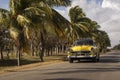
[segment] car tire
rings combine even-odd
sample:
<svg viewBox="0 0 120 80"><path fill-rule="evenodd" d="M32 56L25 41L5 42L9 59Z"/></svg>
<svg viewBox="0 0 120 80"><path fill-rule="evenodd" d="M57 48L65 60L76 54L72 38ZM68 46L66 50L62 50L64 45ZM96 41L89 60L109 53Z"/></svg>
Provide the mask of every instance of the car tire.
<svg viewBox="0 0 120 80"><path fill-rule="evenodd" d="M93 58L92 61L95 62L99 62L100 59L98 58Z"/></svg>
<svg viewBox="0 0 120 80"><path fill-rule="evenodd" d="M101 60L99 58L95 60L98 62Z"/></svg>
<svg viewBox="0 0 120 80"><path fill-rule="evenodd" d="M93 62L97 62L97 59L95 58L92 59Z"/></svg>
<svg viewBox="0 0 120 80"><path fill-rule="evenodd" d="M69 60L69 63L73 63L73 59L71 57Z"/></svg>

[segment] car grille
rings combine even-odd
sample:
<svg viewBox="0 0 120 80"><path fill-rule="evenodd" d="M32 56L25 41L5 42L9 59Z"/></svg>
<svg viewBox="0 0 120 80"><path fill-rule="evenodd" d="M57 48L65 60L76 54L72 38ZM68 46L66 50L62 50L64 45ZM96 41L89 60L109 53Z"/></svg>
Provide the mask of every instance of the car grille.
<svg viewBox="0 0 120 80"><path fill-rule="evenodd" d="M81 51L81 53L90 53L90 51Z"/></svg>
<svg viewBox="0 0 120 80"><path fill-rule="evenodd" d="M90 51L77 51L75 52L70 52L73 54L77 56L83 56L90 55Z"/></svg>

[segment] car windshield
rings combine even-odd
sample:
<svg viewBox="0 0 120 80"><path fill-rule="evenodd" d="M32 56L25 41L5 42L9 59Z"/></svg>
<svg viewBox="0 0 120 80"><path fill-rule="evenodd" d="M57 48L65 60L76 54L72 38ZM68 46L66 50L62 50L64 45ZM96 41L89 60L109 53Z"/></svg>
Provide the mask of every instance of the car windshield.
<svg viewBox="0 0 120 80"><path fill-rule="evenodd" d="M74 46L81 45L93 45L93 40L91 39L82 39L78 40L73 44Z"/></svg>

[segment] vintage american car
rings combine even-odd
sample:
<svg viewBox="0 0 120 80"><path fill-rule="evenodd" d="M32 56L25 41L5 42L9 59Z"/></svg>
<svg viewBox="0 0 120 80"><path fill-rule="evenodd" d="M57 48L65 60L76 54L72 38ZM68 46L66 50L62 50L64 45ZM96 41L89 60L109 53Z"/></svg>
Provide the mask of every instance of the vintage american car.
<svg viewBox="0 0 120 80"><path fill-rule="evenodd" d="M90 60L91 58L91 60L97 62L95 61L99 61L100 55L99 50L96 46L94 42L91 38L81 38L83 39L79 39L73 43L73 45L69 48L68 53L68 59L70 63L73 63L74 60L79 60L80 61L82 59L86 59Z"/></svg>

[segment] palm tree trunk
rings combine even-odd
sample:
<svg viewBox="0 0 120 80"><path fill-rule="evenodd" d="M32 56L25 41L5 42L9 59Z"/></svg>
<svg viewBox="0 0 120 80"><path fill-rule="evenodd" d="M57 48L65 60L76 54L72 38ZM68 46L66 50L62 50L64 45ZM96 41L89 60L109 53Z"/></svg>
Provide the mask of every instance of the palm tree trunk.
<svg viewBox="0 0 120 80"><path fill-rule="evenodd" d="M10 55L10 50L8 48L7 50L7 59L10 59L9 53Z"/></svg>
<svg viewBox="0 0 120 80"><path fill-rule="evenodd" d="M62 53L66 52L65 51L65 44L62 44Z"/></svg>
<svg viewBox="0 0 120 80"><path fill-rule="evenodd" d="M45 61L43 60L44 54L45 48L44 50L45 45L44 44L44 40L43 33L41 33L41 49L40 53L41 51L40 56L41 62Z"/></svg>
<svg viewBox="0 0 120 80"><path fill-rule="evenodd" d="M34 56L34 50L33 41L33 37L31 40L31 55Z"/></svg>
<svg viewBox="0 0 120 80"><path fill-rule="evenodd" d="M20 58L21 54L20 56L20 50L18 50L18 54L17 52L18 56L18 58L17 63L19 67L20 65L20 60L21 56Z"/></svg>
<svg viewBox="0 0 120 80"><path fill-rule="evenodd" d="M17 46L16 50L17 49L16 53L17 55L16 54L17 58L17 65L20 66L21 64L21 60L20 62L21 56L21 47L20 40L16 41L16 48Z"/></svg>
<svg viewBox="0 0 120 80"><path fill-rule="evenodd" d="M51 46L50 51L52 57L53 54L53 50Z"/></svg>
<svg viewBox="0 0 120 80"><path fill-rule="evenodd" d="M17 65L20 66L21 64L21 47L20 42L17 48L18 52L17 50Z"/></svg>
<svg viewBox="0 0 120 80"><path fill-rule="evenodd" d="M3 56L2 47L0 47L1 59L2 60L3 60Z"/></svg>
<svg viewBox="0 0 120 80"><path fill-rule="evenodd" d="M43 60L44 54L44 48L41 48L41 51L40 56L41 62L45 61Z"/></svg>

